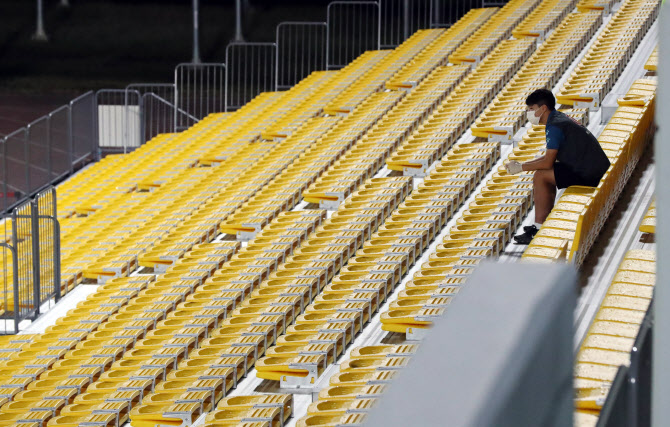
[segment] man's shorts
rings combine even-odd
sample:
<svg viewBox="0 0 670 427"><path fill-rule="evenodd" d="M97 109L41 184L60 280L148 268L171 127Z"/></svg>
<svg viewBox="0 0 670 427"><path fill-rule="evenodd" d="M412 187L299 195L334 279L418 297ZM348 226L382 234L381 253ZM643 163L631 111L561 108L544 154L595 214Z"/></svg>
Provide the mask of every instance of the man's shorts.
<svg viewBox="0 0 670 427"><path fill-rule="evenodd" d="M557 188L560 189L566 188L572 186L582 186L597 187L601 178L587 178L583 177L568 166L560 162L554 162L554 174Z"/></svg>

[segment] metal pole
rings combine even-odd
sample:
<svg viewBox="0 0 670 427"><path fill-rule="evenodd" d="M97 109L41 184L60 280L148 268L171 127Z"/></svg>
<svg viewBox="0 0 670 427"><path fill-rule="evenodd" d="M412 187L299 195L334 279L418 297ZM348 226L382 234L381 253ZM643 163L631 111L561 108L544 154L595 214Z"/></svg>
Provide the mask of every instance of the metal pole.
<svg viewBox="0 0 670 427"><path fill-rule="evenodd" d="M660 184L670 179L670 168L656 167L657 227L656 242L657 248L656 283L654 300L654 319L652 353L652 426L657 427L666 426L670 417L670 406L667 401L670 394L670 326L670 266L663 261L670 253L670 225L668 221L670 210L670 188ZM658 37L659 42L658 91L656 103L656 123L660 126L655 138L656 165L666 165L670 160L670 147L667 143L670 139L670 126L662 124L670 112L670 56L670 45L667 41L670 36L670 21L670 11L666 4L662 4L660 12L660 33Z"/></svg>
<svg viewBox="0 0 670 427"><path fill-rule="evenodd" d="M44 29L43 12L43 0L37 0L37 4L36 31L33 35L33 40L42 41L47 41L48 39Z"/></svg>
<svg viewBox="0 0 670 427"><path fill-rule="evenodd" d="M6 243L0 243L0 247L6 248L11 252L12 256L13 280L12 287L13 285L14 312L15 332L17 335L19 331L20 315L20 309L18 277L19 274L18 269L18 256L15 247ZM12 232L14 236L16 229L14 224L12 226L13 230ZM4 291L7 292L6 286L7 286L5 281L5 287ZM5 299L6 302L6 296Z"/></svg>
<svg viewBox="0 0 670 427"><path fill-rule="evenodd" d="M409 0L404 0L403 3L403 41L407 39L409 37L410 29L410 9Z"/></svg>
<svg viewBox="0 0 670 427"><path fill-rule="evenodd" d="M8 205L8 187L7 183L8 181L7 162L7 138L2 138L2 167L3 177L2 175L3 183L3 194L2 213L6 213Z"/></svg>
<svg viewBox="0 0 670 427"><path fill-rule="evenodd" d="M198 64L201 62L199 48L199 0L193 0L193 53L192 62Z"/></svg>
<svg viewBox="0 0 670 427"><path fill-rule="evenodd" d="M242 32L242 0L236 0L236 12L235 10L236 18L236 22L235 33L234 42L243 42L244 38Z"/></svg>
<svg viewBox="0 0 670 427"><path fill-rule="evenodd" d="M41 298L41 285L40 281L41 277L40 267L41 258L40 247L38 206L36 200L32 200L30 203L31 223L32 257L33 277L33 295L35 307L35 318L40 314Z"/></svg>
<svg viewBox="0 0 670 427"><path fill-rule="evenodd" d="M431 5L433 8L433 12L431 16L430 28L432 28L440 23L440 0L431 0Z"/></svg>

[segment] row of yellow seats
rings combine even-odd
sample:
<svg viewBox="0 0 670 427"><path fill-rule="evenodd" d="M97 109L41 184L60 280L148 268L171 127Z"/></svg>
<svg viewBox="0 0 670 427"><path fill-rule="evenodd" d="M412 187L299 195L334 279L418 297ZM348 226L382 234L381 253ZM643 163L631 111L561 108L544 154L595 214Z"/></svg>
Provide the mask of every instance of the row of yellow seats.
<svg viewBox="0 0 670 427"><path fill-rule="evenodd" d="M533 91L540 88L553 87L558 81L577 55L581 52L598 29L602 22L602 13L598 12L569 14L545 41L540 46L523 67L505 87L491 104L476 121L472 129L473 136L487 138L491 141L511 142L515 134L526 122L526 111L525 98Z"/></svg>
<svg viewBox="0 0 670 427"><path fill-rule="evenodd" d="M296 377L317 378L329 364L333 363L379 308L453 214L464 201L500 155L499 148L496 144L480 144L474 143L459 146L449 152L431 176L425 180L379 228L333 280L332 282L306 311L313 316L297 320L294 332L286 335L284 343L267 352L268 356L257 363L257 375L262 378L280 380L289 383ZM342 321L344 312L329 312L334 307L347 308L357 312L353 322L330 353L321 358L307 358L306 354L311 350L305 346L320 327L327 324L328 319Z"/></svg>
<svg viewBox="0 0 670 427"><path fill-rule="evenodd" d="M648 59L645 64L644 69L650 72L654 73L657 71L658 63L658 46L656 46L652 52L652 53Z"/></svg>
<svg viewBox="0 0 670 427"><path fill-rule="evenodd" d="M575 389L576 421L575 425L580 427L595 426L613 380L620 365L629 365L631 352L640 327L651 301L656 281L656 256L653 251L631 250L625 256L580 347L576 360L574 385Z"/></svg>
<svg viewBox="0 0 670 427"><path fill-rule="evenodd" d="M191 167L198 165L200 156L216 145L220 148L219 154L223 158L228 158L245 149L249 143L257 141L260 135L260 130L270 125L279 118L286 114L286 109L294 107L310 95L312 91L327 80L327 76L313 73L285 93L281 94L261 94L231 116L232 120L228 120L225 127L218 127L215 132L209 132L194 139L194 146L188 150L187 155L188 163L184 166ZM178 178L180 174L184 172L183 168L176 165L169 168L163 168L145 176L137 185L140 190L153 190L164 185L170 185L173 179Z"/></svg>
<svg viewBox="0 0 670 427"><path fill-rule="evenodd" d="M191 151L201 143L202 138L191 137L192 134L204 133L210 129L215 128L223 122L227 122L226 117L211 116L209 119L186 131L168 138L160 145L146 144L129 154L122 167L118 166L111 172L111 176L107 177L103 180L88 182L79 188L79 199L74 211L78 215L89 215L127 196L129 192L135 191L140 183L147 177L157 172L164 173L165 169L179 172L191 166L196 160Z"/></svg>
<svg viewBox="0 0 670 427"><path fill-rule="evenodd" d="M499 38L493 37L480 46L489 46L481 51L487 53L496 48L487 56L474 56L467 60L463 58L451 62L479 65L450 95L418 131L414 133L386 163L388 168L412 175L424 175L431 164L443 155L446 150L460 137L492 98L519 68L532 52L535 46L531 40L522 41L512 40L505 41L496 46L492 41ZM517 14L513 13L506 6L483 27L471 39L493 34L507 34L518 20ZM534 19L534 14L524 19L521 24ZM464 46L471 42L469 38ZM500 21L500 16L507 16Z"/></svg>
<svg viewBox="0 0 670 427"><path fill-rule="evenodd" d="M99 264L94 266L94 270L96 270L97 271L92 271L89 275L93 276L94 275L100 272L101 270L102 269L107 268L102 264L104 263L99 263Z"/></svg>
<svg viewBox="0 0 670 427"><path fill-rule="evenodd" d="M309 144L303 144L301 149L294 139L292 144L265 144L245 145L252 151L248 154L244 148L231 157L220 167L215 169L211 176L194 182L196 189L187 192L189 200L180 200L182 206L177 208L182 219L195 211L197 219L190 218L173 232L168 234L167 238L174 240L175 235L185 233L189 235L202 231L207 235L217 228L219 223L225 216L212 201L220 201L222 197L216 197L212 200L211 194L218 196L234 182L241 191L242 184L246 186L247 198L268 182L291 162ZM154 245L165 233L160 233L157 239L145 238L146 234L154 234L154 229L145 226L132 234L132 241L123 240L121 247L114 250L95 264L87 269L87 277L95 279L97 275L103 274L109 270L108 264L118 262L118 252L134 251L131 256L140 254L149 247ZM308 88L317 86L327 79L322 75L315 73L299 84ZM278 158L265 169L254 169L254 163L270 156ZM295 103L297 98L304 98L309 91L305 88L296 92L291 98ZM256 126L264 126L274 123L274 115L270 114ZM285 114L284 109L291 107L291 103L286 102L283 108L275 107L274 110ZM241 199L236 206L229 207L228 213L232 213L246 199ZM239 176L240 172L244 172L247 168L244 184ZM164 194L152 194L149 198L161 198ZM186 171L181 175L186 175L191 171ZM159 193L162 187L153 193ZM257 135L261 130L254 130ZM166 215L165 209L160 214ZM137 245L138 240L143 243ZM240 165L245 166L240 170Z"/></svg>
<svg viewBox="0 0 670 427"><path fill-rule="evenodd" d="M123 354L123 348L117 348L109 354L106 361L102 358L100 345L107 339L104 333L99 337L91 335L99 329L111 329L114 322L125 317L124 313L131 311L133 305L142 304L149 305L157 293L178 292L184 293L192 290L199 282L183 283L167 276L158 281L151 275L113 279L85 300L79 303L76 308L69 311L66 317L60 318L22 352L0 365L0 377L13 380L19 378L31 380L10 390L6 388L6 396L13 396L24 389L31 382L46 375L51 367L58 368L75 369L77 363L101 356L102 366L110 364ZM210 270L228 260L239 247L238 243L229 242L203 245L191 252L189 257L169 272L174 276L187 269ZM165 316L156 310L153 316L147 315L143 320L134 322L135 329L149 330ZM126 347L132 346L135 338L125 337ZM75 352L68 352L87 339L86 343ZM72 359L68 361L60 359Z"/></svg>
<svg viewBox="0 0 670 427"><path fill-rule="evenodd" d="M424 176L432 164L440 158L467 130L470 125L501 88L523 64L535 48L534 42L527 40L508 40L503 42L478 65L441 103L422 125L403 141L396 153L386 160L387 167L392 170L401 171L407 175Z"/></svg>
<svg viewBox="0 0 670 427"><path fill-rule="evenodd" d="M272 123L271 119L279 113L285 114L277 105L281 100L280 106L290 106L302 100L311 88L323 82L324 77L314 74L305 79L293 89L283 94L261 94L238 111L230 115L228 120L210 131L204 132L202 121L179 135L180 140L191 141L188 151L175 148L170 149L179 155L179 160L171 163L167 169L164 164L158 163L155 171L148 173L140 168L135 179L141 189L147 190L167 184L187 168L194 166L206 147L216 143L220 155L224 158L228 158L244 148L259 137L260 131L255 127Z"/></svg>
<svg viewBox="0 0 670 427"><path fill-rule="evenodd" d="M222 387L229 389L245 374L270 347L281 340L281 335L292 328L291 323L311 314L301 314L314 297L331 279L353 253L410 190L410 182L402 179L385 178L371 181L364 186L360 193L353 195L343 209L312 231L307 240L291 255L267 268L267 261L250 260L263 266L266 274L261 274L260 267L249 267L221 275L214 288L196 291L195 297L208 301L237 289L244 290L247 298L210 334L210 338L200 342L197 350L190 352L187 360L181 361L174 372L168 375L168 381L157 386L155 393L146 398L141 406L134 409L131 415L133 422L143 420L170 420L171 407L175 399L180 399L187 392L181 384L190 384L207 378L215 373L223 378ZM356 313L344 313L342 322L355 317ZM323 345L333 353L336 344L332 343ZM342 328L341 324L332 323L333 333ZM198 408L194 406L191 416L196 417ZM221 389L215 401L226 393ZM248 265L250 261L240 259Z"/></svg>
<svg viewBox="0 0 670 427"><path fill-rule="evenodd" d="M452 298L481 261L486 258L495 257L502 251L516 229L532 206L532 174L510 176L502 165L494 174L452 227L426 263L422 265L398 296L398 300L391 304L388 312L382 313L381 317L382 329L387 331L414 334L419 330L429 328L435 318L441 316ZM544 146L544 131L540 126L529 132L510 155L509 160L525 161L534 158L537 151Z"/></svg>
<svg viewBox="0 0 670 427"><path fill-rule="evenodd" d="M587 107L594 111L598 110L602 102L628 63L635 50L655 20L658 15L660 0L625 0L617 12L610 20L600 35L560 90L556 97L558 103L580 107Z"/></svg>
<svg viewBox="0 0 670 427"><path fill-rule="evenodd" d="M3 405L9 401L28 396L25 392L27 388L56 364L63 361L64 356L98 327L100 323L105 321L126 302L125 296L132 292L136 294L147 287L152 278L136 278L130 282L126 277L123 282L116 282L110 285L118 287L119 291L102 292L106 296L113 293L114 300L96 301L90 298L86 301L80 303L77 309L72 310L73 317L70 322L68 318L60 319L58 324L51 327L42 335L35 336L27 346L23 346L21 353L13 353L0 364L0 375L3 388L4 398ZM89 351L83 348L80 353L85 358L95 358L99 354L105 354L99 347ZM112 362L119 351L107 354ZM100 356L101 364L109 363ZM78 382L85 385L87 381L83 380Z"/></svg>
<svg viewBox="0 0 670 427"><path fill-rule="evenodd" d="M615 0L580 0L577 6L578 11L583 12L592 11L590 10L602 11L606 14L610 13L610 12L614 6L619 1Z"/></svg>
<svg viewBox="0 0 670 427"><path fill-rule="evenodd" d="M203 203L208 197L207 192L197 192L197 184L211 177L214 184L233 178L233 173L228 173L221 177L212 177L214 170L195 168L182 176L180 182L155 192L145 198L146 208L157 210L148 212L148 216L130 225L125 221L131 219L134 214L129 214L103 227L97 237L82 243L74 250L69 250L63 256L63 264L82 266L84 278L102 282L112 277L130 275L138 266L138 255L179 224L195 205ZM136 211L143 211L140 206ZM196 243L203 243L199 238Z"/></svg>
<svg viewBox="0 0 670 427"><path fill-rule="evenodd" d="M130 178L138 171L133 168L138 165L143 166L149 162L149 152L154 150L159 153L165 150L178 139L175 134L161 134L146 143L146 148L142 147L127 155L120 154L107 156L99 161L89 166L58 186L57 189L60 218L67 218L75 214L78 207L83 204L92 202L91 197L99 195L101 191L107 190L106 198L116 197L124 192L130 191L135 188Z"/></svg>
<svg viewBox="0 0 670 427"><path fill-rule="evenodd" d="M620 105L598 139L612 164L597 187L570 187L562 194L548 218L524 253L523 258L527 259L552 261L566 257L577 265L581 265L598 235L641 156L646 145L653 135L654 102L656 81L642 79L634 82L626 96L618 101Z"/></svg>
<svg viewBox="0 0 670 427"><path fill-rule="evenodd" d="M285 115L285 111L275 105L278 99L288 98L283 108L299 102L310 92L310 88L316 87L324 81L325 76L315 74L307 78L292 90L288 91L286 95L258 97L261 101L254 100L233 115L235 120L229 123L225 132L220 132L215 135L205 135L200 138L192 137L196 140L203 139L209 145L224 133L230 133L239 128L239 124L248 124L259 118L263 119L255 121L262 123L274 123L265 121L270 120L279 112ZM148 176L143 184L146 188L171 187L185 179L192 180L191 174L195 173L208 177L209 173L202 171L185 170L174 167L170 169L174 175ZM142 218L134 218L138 215L137 209L125 211L125 217L119 219L119 209L115 205L114 212L105 212L103 216L117 218L116 227L128 231L148 220L153 216L157 216L160 212L156 210L145 212L140 211ZM84 240L93 240L93 247L96 239L90 239L90 228L98 228L100 222L104 222L99 213L95 217L96 222L88 221L88 227L79 226L74 236L70 233L65 233L64 246L65 254L70 246L75 246L80 249ZM250 145L246 142L233 141L229 141L228 151L221 153L233 158L235 154L242 154ZM191 150L188 154L188 165L193 166L201 154L200 150ZM127 196L137 204L143 197L132 194ZM263 153L267 147L252 147L252 151ZM184 206L191 206L191 211L197 206L197 202L191 201ZM160 198L160 194L153 194L145 198L148 200ZM128 233L122 232L116 242L123 240ZM245 156L237 160L249 161L254 159ZM98 265L94 267L99 271L105 265ZM110 230L104 230L104 239ZM187 215L190 211L186 209L182 212ZM226 177L226 181L230 181L231 175ZM260 131L256 130L255 134L257 138ZM172 187L165 191L172 192ZM192 128L200 127L200 123ZM252 132L247 128L244 132ZM96 271L89 273L94 276ZM117 231L112 228L111 232ZM203 184L207 184L206 180Z"/></svg>
<svg viewBox="0 0 670 427"><path fill-rule="evenodd" d="M96 211L127 193L138 185L148 187L159 185L184 169L192 166L197 161L201 151L214 144L220 145L222 139L228 144L227 149L240 148L241 137L240 132L253 118L270 116L267 110L282 99L301 90L293 90L280 94L262 94L234 113L227 114L221 113L210 115L185 131L178 134L160 135L132 152L121 157L120 168L118 161L113 172L113 176L126 172L112 183L108 177L104 180L90 181L85 184L98 189L97 193L82 192L82 186L71 187L77 190L76 208L80 214L89 214ZM239 137L231 141L228 137L235 134ZM106 203L101 202L100 195L106 199ZM97 164L90 168L97 169ZM66 200L62 205L67 206ZM306 80L310 83L310 76ZM260 116L259 113L267 113Z"/></svg>
<svg viewBox="0 0 670 427"><path fill-rule="evenodd" d="M385 60L394 51L382 50L376 51L367 51L338 72L319 92L315 97L302 105L297 111L286 117L285 121L281 121L263 132L263 138L268 139L278 137L285 137L291 134L297 127L294 119L307 116L311 117L323 115L325 108L337 97L358 81L369 76L371 70L375 69L378 63Z"/></svg>
<svg viewBox="0 0 670 427"><path fill-rule="evenodd" d="M538 42L543 40L548 33L553 29L564 19L567 14L573 10L578 0L552 0L550 1L543 1L528 17L524 22L516 26L512 32L512 36L516 38L531 37L537 38Z"/></svg>
<svg viewBox="0 0 670 427"><path fill-rule="evenodd" d="M319 117L312 120L316 122L328 121L334 125L315 137L314 144L267 186L260 191L221 225L221 232L236 235L240 238L249 238L281 211L293 208L303 197L304 191L326 171L332 169L333 165L340 165L343 160L338 160L343 153L355 146L364 132L370 128L390 109L397 104L404 94L399 92L376 92L344 118L340 120L334 117ZM305 199L309 201L305 194Z"/></svg>
<svg viewBox="0 0 670 427"><path fill-rule="evenodd" d="M335 98L357 81L368 74L375 66L380 61L387 57L392 51L366 51L342 69L334 73L325 85L315 92L312 97L300 105L288 115L263 131L261 135L263 139L284 138L292 134L302 124L301 119L306 120L313 117L321 116L325 107Z"/></svg>
<svg viewBox="0 0 670 427"><path fill-rule="evenodd" d="M462 77L461 70L464 74L468 70L462 67L456 70L452 69L434 70L435 79L429 78L425 85L421 85L410 93L401 103L390 112L369 132L362 138L361 143L344 155L338 163L315 182L310 187L304 195L304 199L309 202L318 203L323 207L334 207L352 192L359 183L373 175L380 169L385 159L426 117L439 101ZM445 85L438 79L444 75L446 81L451 84ZM531 49L529 42L526 48Z"/></svg>
<svg viewBox="0 0 670 427"><path fill-rule="evenodd" d="M317 118L311 120L297 132L282 143L276 144L256 144L258 147L273 147L255 162L240 163L238 173L227 182L203 190L209 198L202 204L187 218L171 231L162 239L139 256L140 265L151 267L156 271L161 271L175 260L175 250L188 250L180 236L198 234L217 236L220 232L219 225L231 215L239 211L242 206L256 194L283 174L321 134L334 125L338 119L332 118ZM258 224L252 231L257 232L268 223L267 222Z"/></svg>
<svg viewBox="0 0 670 427"><path fill-rule="evenodd" d="M401 101L389 111L384 111L376 125L362 129L363 133L357 135L353 147L348 150L337 163L311 185L304 195L306 202L318 203L323 207L335 207L354 191L359 183L375 174L381 166L379 156L387 156L404 134L408 133L424 119L426 114L461 80L467 71L466 67L443 67L437 70L421 84L403 98L404 91L385 92L395 96Z"/></svg>
<svg viewBox="0 0 670 427"><path fill-rule="evenodd" d="M460 19L434 40L391 78L385 85L387 89L410 89L416 86L437 67L446 65L448 56L477 30L498 12L499 8L483 8L471 9Z"/></svg>
<svg viewBox="0 0 670 427"><path fill-rule="evenodd" d="M228 148L231 144L240 143L250 143L259 141L266 130L274 126L279 122L288 118L299 118L302 123L314 114L313 110L308 118L301 114L306 102L312 102L318 99L323 91L327 89L340 72L314 72L286 92L275 92L258 95L264 95L274 100L269 109L256 110L253 118L233 132L229 132L226 136L213 139L211 144L208 148L197 153L200 165L211 165L219 163L229 158L230 154Z"/></svg>
<svg viewBox="0 0 670 427"><path fill-rule="evenodd" d="M136 229L130 229L123 224L130 218L122 218L122 223L115 222L128 233L121 233L121 238L111 242L113 246L112 250L107 246L105 255L86 269L85 276L94 279L115 274L122 274L126 272L111 269L116 265L123 266L123 260L129 257L134 261L144 252L164 240L173 242L184 236L188 238L210 240L217 234L219 222L232 212L285 168L309 145L309 141L301 141L299 136L282 144L274 143L256 144L248 145L248 150L242 150L217 167L211 168L196 168L185 172L181 175L197 174L199 178L189 180L189 185L182 188L175 188L174 179L171 186L164 186L154 191L145 201L158 218L159 224L148 221ZM149 203L152 199L169 200L165 193L177 191L184 195L171 202L169 206L159 211L155 209L156 203ZM237 205L228 207L227 211L222 210L221 202L230 200L230 189L237 192L244 198L237 198ZM264 168L256 168L255 164L262 161L266 164L269 157L274 160ZM98 250L103 250L101 243L97 241L93 243ZM110 235L109 230L105 230L105 235ZM161 231L161 225L168 228ZM127 271L133 271L130 265ZM187 221L181 222L188 217Z"/></svg>
<svg viewBox="0 0 670 427"><path fill-rule="evenodd" d="M258 138L255 140L269 139L264 134L270 129L275 128L288 121L293 129L297 129L309 119L317 115L320 109L315 103L319 101L332 85L333 81L339 76L339 71L315 71L288 90L287 95L283 97L277 105L276 112L272 114L265 114L251 127L246 128L245 132L248 137ZM225 159L225 153L219 151L216 157ZM217 149L211 150L216 153Z"/></svg>
<svg viewBox="0 0 670 427"><path fill-rule="evenodd" d="M79 191L82 185L87 182L94 182L102 180L120 163L124 156L121 154L112 154L104 157L94 164L89 166L78 172L62 183L57 186L58 208L58 213L59 219L70 217L75 213L74 195L78 198L81 196ZM164 134L154 137L150 142L171 137L169 135Z"/></svg>
<svg viewBox="0 0 670 427"><path fill-rule="evenodd" d="M297 421L296 426L303 427L332 427L345 424L362 423L370 410L374 407L386 387L374 388L388 384L409 361L418 348L418 345L379 345L354 348L351 353L350 359L340 364L338 373L331 377L329 386L319 392L318 399L309 405L306 415Z"/></svg>
<svg viewBox="0 0 670 427"><path fill-rule="evenodd" d="M103 406L102 410L111 406L117 409L122 424L130 409L138 403L184 359L188 357L224 320L245 296L244 289L224 291L222 270L217 270L218 264L197 264L186 262L176 265L156 282L151 282L139 297L131 299L123 308L107 303L107 314L113 315L94 332L88 334L83 342L74 341L74 349L64 354L56 370L47 371L39 380L28 385L27 392L16 396L16 405L1 410L0 422L14 420L29 411L33 406L46 399L71 385L76 386L68 399L53 402L61 416L54 424L70 424L79 418L91 414L93 406ZM302 229L302 233L293 232L294 240L289 246L297 245L325 216L325 212L296 212L284 214L267 228L268 237ZM250 244L243 252L266 251L264 258L275 256L279 261L282 256L262 242L257 245ZM228 267L229 283L242 276ZM214 260L213 251L210 247L202 256L203 260ZM190 381L183 382L184 388L197 387ZM250 267L257 261L252 259L244 261ZM224 269L234 263L235 258L224 264ZM102 359L95 356L95 352L106 355ZM211 382L225 388L220 380ZM117 398L107 396L119 392ZM19 399L28 403L18 404ZM203 391L202 395L212 395Z"/></svg>
<svg viewBox="0 0 670 427"><path fill-rule="evenodd" d="M654 199L648 209L640 225L639 230L644 233L655 234L656 216L656 203Z"/></svg>
<svg viewBox="0 0 670 427"><path fill-rule="evenodd" d="M212 171L190 169L185 170L168 185L163 186L153 193L129 193L112 205L100 210L94 215L84 218L70 218L62 222L62 241L63 275L81 276L83 269L96 260L95 255L87 249L82 251L85 246L94 247L98 241L112 241L116 244L123 240L134 230L153 219L160 220L161 210L160 205L166 206L170 204L168 193L176 199L189 192L189 188L182 187L197 184L197 180L193 182L193 175L209 177Z"/></svg>
<svg viewBox="0 0 670 427"><path fill-rule="evenodd" d="M4 361L9 360L14 357L26 347L30 345L35 339L39 338L39 334L24 334L20 335L6 335L0 336L0 363ZM4 396L0 398L0 406L10 400L8 397ZM11 390L9 393L2 393L5 394L11 394Z"/></svg>
<svg viewBox="0 0 670 427"><path fill-rule="evenodd" d="M283 427L293 414L293 396L289 394L261 394L259 395L239 396L222 399L219 403L217 409L207 415L204 422L204 427L234 426L255 427ZM137 423L137 427L144 427L143 423ZM155 424L147 424L146 427L152 426Z"/></svg>
<svg viewBox="0 0 670 427"><path fill-rule="evenodd" d="M504 5L487 23L478 30L453 52L448 59L451 64L477 64L481 61L495 48L504 40L508 39L512 34L513 29L518 25L521 25L525 19L541 2L540 0L511 0Z"/></svg>
<svg viewBox="0 0 670 427"><path fill-rule="evenodd" d="M445 31L441 29L433 29L429 30L420 30L416 32L375 65L368 73L345 90L323 109L326 114L350 113L363 100L375 92L382 90L387 81L415 57L427 46Z"/></svg>

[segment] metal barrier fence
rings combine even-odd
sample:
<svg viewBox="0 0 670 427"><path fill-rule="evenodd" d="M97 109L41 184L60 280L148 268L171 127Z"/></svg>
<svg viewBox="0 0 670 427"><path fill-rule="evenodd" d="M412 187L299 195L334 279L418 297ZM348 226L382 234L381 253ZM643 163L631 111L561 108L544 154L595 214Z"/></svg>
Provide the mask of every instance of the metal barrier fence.
<svg viewBox="0 0 670 427"><path fill-rule="evenodd" d="M7 212L44 188L62 179L79 167L97 158L97 148L95 104L95 93L89 92L65 105L0 139L0 212Z"/></svg>
<svg viewBox="0 0 670 427"><path fill-rule="evenodd" d="M143 144L159 134L175 132L175 106L176 102L175 87L175 83L141 83L139 84L131 84L126 87L126 91L137 92L141 95L140 104L140 143Z"/></svg>
<svg viewBox="0 0 670 427"><path fill-rule="evenodd" d="M455 23L459 19L467 13L470 9L474 8L485 7L483 0L436 0L433 6L433 18L431 23L431 27L448 27Z"/></svg>
<svg viewBox="0 0 670 427"><path fill-rule="evenodd" d="M432 28L434 16L433 9L436 3L450 3L450 1L440 0L380 0L381 14L381 48L392 48L399 45L413 33L420 29Z"/></svg>
<svg viewBox="0 0 670 427"><path fill-rule="evenodd" d="M262 43L234 42L228 44L226 48L226 111L238 109L262 92L276 90L276 67L277 43Z"/></svg>
<svg viewBox="0 0 670 427"><path fill-rule="evenodd" d="M63 294L69 292L68 286L62 286L61 276L60 231L60 226L57 216L57 196L55 187L50 187L37 194L33 200L33 214L36 218L37 222L37 232L36 237L39 244L39 257L41 293L41 303L50 298L54 298L57 302Z"/></svg>
<svg viewBox="0 0 670 427"><path fill-rule="evenodd" d="M175 131L175 108L174 104L159 96L149 92L142 95L142 105L143 109L142 114L143 133L142 138L144 142L148 141L157 135L163 133L171 133Z"/></svg>
<svg viewBox="0 0 670 427"><path fill-rule="evenodd" d="M276 79L275 86L276 90L283 90L291 87L314 71L326 69L328 28L326 22L281 22L276 29Z"/></svg>
<svg viewBox="0 0 670 427"><path fill-rule="evenodd" d="M141 95L138 90L128 89L104 89L97 92L96 96L98 135L97 133L98 146L102 149L115 149L127 153L129 148L139 147L144 141L140 138L143 133L141 111Z"/></svg>
<svg viewBox="0 0 670 427"><path fill-rule="evenodd" d="M0 301L0 319L5 321L4 328L0 328L0 333L18 333L20 324L23 320L36 318L40 313L40 307L53 297L57 302L61 296L60 257L60 232L57 217L55 188L51 187L38 193L34 199L26 201L14 208L11 213L3 215L3 241L0 245L2 249L2 263L0 267L2 274L2 297ZM8 323L13 325L8 328Z"/></svg>
<svg viewBox="0 0 670 427"><path fill-rule="evenodd" d="M206 63L200 64L184 63L178 65L175 69L175 108L174 113L175 131L184 130L211 113L226 111L226 65L221 63Z"/></svg>
<svg viewBox="0 0 670 427"><path fill-rule="evenodd" d="M96 98L96 93L91 91L84 94L69 103L70 111L70 132L72 156L72 170L87 163L98 159L97 121Z"/></svg>
<svg viewBox="0 0 670 427"><path fill-rule="evenodd" d="M338 69L345 66L367 50L376 50L381 48L381 8L379 3L375 1L335 1L328 4L327 11L328 43L327 48L327 69Z"/></svg>

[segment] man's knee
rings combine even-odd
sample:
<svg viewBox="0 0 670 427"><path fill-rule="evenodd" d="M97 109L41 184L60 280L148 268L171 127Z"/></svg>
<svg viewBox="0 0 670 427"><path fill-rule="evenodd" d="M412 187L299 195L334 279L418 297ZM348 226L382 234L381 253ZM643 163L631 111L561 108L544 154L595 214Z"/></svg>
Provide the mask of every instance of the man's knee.
<svg viewBox="0 0 670 427"><path fill-rule="evenodd" d="M543 186L547 187L552 184L553 168L548 170L539 170L535 172L533 178L533 182L535 186Z"/></svg>

